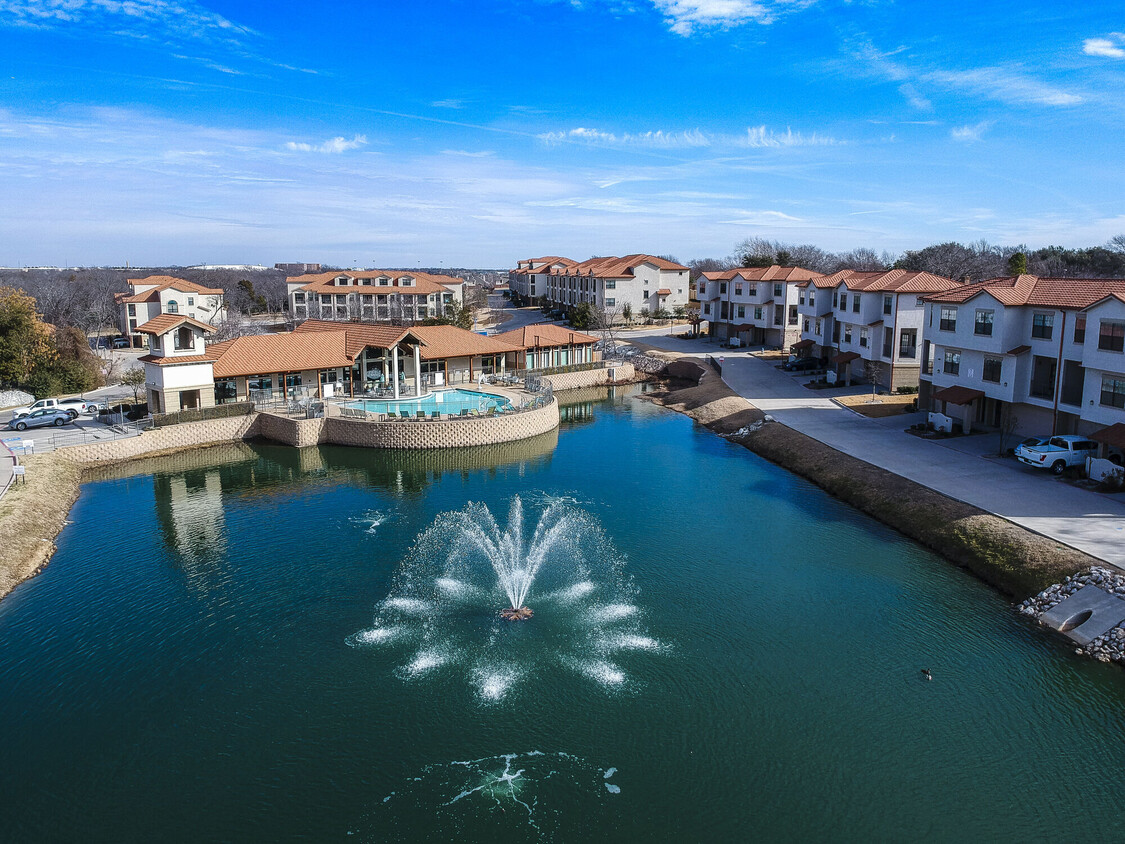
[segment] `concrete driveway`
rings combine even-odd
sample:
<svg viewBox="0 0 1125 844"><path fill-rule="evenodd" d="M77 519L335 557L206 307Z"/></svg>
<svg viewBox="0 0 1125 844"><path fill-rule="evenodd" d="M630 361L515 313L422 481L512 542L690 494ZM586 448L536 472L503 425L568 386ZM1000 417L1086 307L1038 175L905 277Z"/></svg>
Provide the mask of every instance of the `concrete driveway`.
<svg viewBox="0 0 1125 844"><path fill-rule="evenodd" d="M830 398L842 392L860 392L864 389L812 391L802 385L810 379L791 376L777 369L773 362L764 361L743 350L722 349L703 340L685 341L655 333L630 332L638 341L670 351L724 358L723 380L750 403L790 427L850 455L1019 524L1125 569L1125 495L1109 496L1073 486L1043 471L1025 467L1010 458L997 458L998 437L984 434L945 440L924 440L904 432L915 417L903 416L872 420L834 404Z"/></svg>

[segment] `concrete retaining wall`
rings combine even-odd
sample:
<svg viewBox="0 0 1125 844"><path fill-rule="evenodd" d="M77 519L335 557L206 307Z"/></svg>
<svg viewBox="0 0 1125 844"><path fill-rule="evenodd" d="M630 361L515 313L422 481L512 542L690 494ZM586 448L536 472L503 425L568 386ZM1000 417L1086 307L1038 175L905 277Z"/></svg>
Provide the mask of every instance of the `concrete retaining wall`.
<svg viewBox="0 0 1125 844"><path fill-rule="evenodd" d="M299 448L318 444L326 441L326 424L328 420L324 418L304 419L293 419L266 413L262 413L255 433L270 440Z"/></svg>
<svg viewBox="0 0 1125 844"><path fill-rule="evenodd" d="M148 431L134 437L59 449L59 453L71 461L81 464L97 464L132 459L137 457L219 443L247 439L257 434L258 414L175 425Z"/></svg>
<svg viewBox="0 0 1125 844"><path fill-rule="evenodd" d="M632 364L628 362L621 362L607 368L603 368L544 376L543 380L550 382L554 391L559 391L617 383L631 382L635 376L635 370ZM609 374L611 368L614 372L614 379L610 381Z"/></svg>

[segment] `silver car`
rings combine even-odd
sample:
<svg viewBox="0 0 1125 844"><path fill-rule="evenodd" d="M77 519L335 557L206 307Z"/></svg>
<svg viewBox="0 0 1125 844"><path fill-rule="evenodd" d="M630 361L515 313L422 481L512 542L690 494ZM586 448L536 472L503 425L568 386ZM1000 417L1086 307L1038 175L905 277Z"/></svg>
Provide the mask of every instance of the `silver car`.
<svg viewBox="0 0 1125 844"><path fill-rule="evenodd" d="M74 421L70 411L51 408L41 408L26 415L14 418L8 424L8 428L20 431L30 428L54 425L60 427Z"/></svg>

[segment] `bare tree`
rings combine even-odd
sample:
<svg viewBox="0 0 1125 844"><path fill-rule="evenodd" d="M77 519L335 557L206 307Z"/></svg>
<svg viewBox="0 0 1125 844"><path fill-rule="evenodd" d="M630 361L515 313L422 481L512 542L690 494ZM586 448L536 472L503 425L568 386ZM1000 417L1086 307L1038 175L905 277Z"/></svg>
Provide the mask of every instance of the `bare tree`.
<svg viewBox="0 0 1125 844"><path fill-rule="evenodd" d="M145 385L146 381L145 370L141 367L132 367L124 372L121 376L121 384L126 387L132 390L135 402L139 402L139 395L140 391Z"/></svg>
<svg viewBox="0 0 1125 844"><path fill-rule="evenodd" d="M1007 451L1007 443L1010 441L1019 425L1019 416L1014 412L1012 403L1004 403L1001 412L999 429L1000 435L998 456L1005 456Z"/></svg>
<svg viewBox="0 0 1125 844"><path fill-rule="evenodd" d="M594 309L593 314L593 328L600 336L603 342L603 346L608 352L616 347L621 324L621 309L617 307L610 308Z"/></svg>
<svg viewBox="0 0 1125 844"><path fill-rule="evenodd" d="M882 369L880 363L873 361L865 361L863 368L864 377L868 380L871 386L871 402L874 404L878 382Z"/></svg>

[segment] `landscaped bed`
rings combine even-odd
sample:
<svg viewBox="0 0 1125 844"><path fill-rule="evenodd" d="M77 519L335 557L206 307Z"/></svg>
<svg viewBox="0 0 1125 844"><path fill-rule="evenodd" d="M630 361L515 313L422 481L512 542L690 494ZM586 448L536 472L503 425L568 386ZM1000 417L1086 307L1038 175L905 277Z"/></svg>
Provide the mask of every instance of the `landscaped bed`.
<svg viewBox="0 0 1125 844"><path fill-rule="evenodd" d="M837 403L869 418L883 418L909 412L915 409L916 395L878 395L873 399L869 392L863 394L839 397L835 399Z"/></svg>

